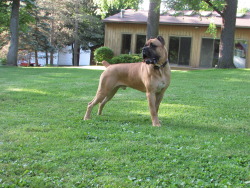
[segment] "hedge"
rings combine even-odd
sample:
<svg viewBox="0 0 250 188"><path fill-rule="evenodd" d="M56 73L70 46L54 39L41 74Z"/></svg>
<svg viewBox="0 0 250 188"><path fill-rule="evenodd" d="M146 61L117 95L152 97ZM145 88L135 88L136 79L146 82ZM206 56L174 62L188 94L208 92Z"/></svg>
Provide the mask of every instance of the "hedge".
<svg viewBox="0 0 250 188"><path fill-rule="evenodd" d="M125 54L121 54L121 55L113 57L112 59L108 61L111 64L125 63L129 63L142 62L143 60L143 58L138 54L131 54L133 55Z"/></svg>

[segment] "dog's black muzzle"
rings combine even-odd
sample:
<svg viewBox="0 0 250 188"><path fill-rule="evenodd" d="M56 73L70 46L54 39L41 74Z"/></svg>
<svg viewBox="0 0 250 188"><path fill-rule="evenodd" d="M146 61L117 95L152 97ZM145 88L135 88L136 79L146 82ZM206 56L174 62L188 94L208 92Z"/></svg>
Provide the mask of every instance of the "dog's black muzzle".
<svg viewBox="0 0 250 188"><path fill-rule="evenodd" d="M155 55L154 54L150 48L151 47L146 46L142 48L142 52L143 58L146 64L157 64L158 60L159 62L159 57Z"/></svg>
<svg viewBox="0 0 250 188"><path fill-rule="evenodd" d="M149 47L146 46L142 48L142 54L144 59L147 58L149 58L150 54L149 51Z"/></svg>

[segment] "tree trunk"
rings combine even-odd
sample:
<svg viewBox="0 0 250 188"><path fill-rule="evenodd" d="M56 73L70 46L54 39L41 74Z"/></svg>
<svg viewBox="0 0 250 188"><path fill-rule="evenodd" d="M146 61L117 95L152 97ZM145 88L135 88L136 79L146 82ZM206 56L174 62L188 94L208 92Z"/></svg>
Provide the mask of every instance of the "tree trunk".
<svg viewBox="0 0 250 188"><path fill-rule="evenodd" d="M29 52L28 60L28 64L30 67L31 60L31 56L32 56L31 52Z"/></svg>
<svg viewBox="0 0 250 188"><path fill-rule="evenodd" d="M54 23L54 19L52 19L51 22L51 26L50 39L50 43L53 47L50 51L50 66L53 66L54 62L53 63L54 57L54 45L55 41L54 36L55 28ZM52 14L53 16L54 14L54 9Z"/></svg>
<svg viewBox="0 0 250 188"><path fill-rule="evenodd" d="M73 66L78 66L79 64L79 51L78 49L80 48L79 37L79 32L78 34L79 30L78 32L79 28L79 19L78 21L79 17L78 19L79 9L79 3L78 0L75 4L75 12L76 14L74 26L74 44L73 59Z"/></svg>
<svg viewBox="0 0 250 188"><path fill-rule="evenodd" d="M238 0L226 0L226 4L223 11L222 22L221 33L220 48L219 57L218 68L235 68L235 66L233 62L234 56L234 44L235 32L236 16Z"/></svg>
<svg viewBox="0 0 250 188"><path fill-rule="evenodd" d="M77 66L79 66L80 62L80 46L79 44L78 53L77 60L78 58L77 62Z"/></svg>
<svg viewBox="0 0 250 188"><path fill-rule="evenodd" d="M35 50L35 65L38 66L38 52L39 51Z"/></svg>
<svg viewBox="0 0 250 188"><path fill-rule="evenodd" d="M47 49L45 53L46 55L46 66L48 66L49 60L48 54L48 50Z"/></svg>
<svg viewBox="0 0 250 188"><path fill-rule="evenodd" d="M18 30L19 22L19 14L20 0L13 0L11 16L10 27L10 34L11 36L10 45L7 57L7 65L12 66L17 66L18 50L18 41L19 37L18 33L19 29Z"/></svg>
<svg viewBox="0 0 250 188"><path fill-rule="evenodd" d="M159 24L160 12L160 8L161 0L150 0L148 16L147 25L147 40L151 38L154 38L158 36L159 32Z"/></svg>
<svg viewBox="0 0 250 188"><path fill-rule="evenodd" d="M72 58L72 65L74 65L74 43L71 44Z"/></svg>
<svg viewBox="0 0 250 188"><path fill-rule="evenodd" d="M73 66L79 66L79 53L80 45L78 40L75 40L74 44L73 57Z"/></svg>
<svg viewBox="0 0 250 188"><path fill-rule="evenodd" d="M54 55L53 51L54 50L50 51L50 66L53 66Z"/></svg>

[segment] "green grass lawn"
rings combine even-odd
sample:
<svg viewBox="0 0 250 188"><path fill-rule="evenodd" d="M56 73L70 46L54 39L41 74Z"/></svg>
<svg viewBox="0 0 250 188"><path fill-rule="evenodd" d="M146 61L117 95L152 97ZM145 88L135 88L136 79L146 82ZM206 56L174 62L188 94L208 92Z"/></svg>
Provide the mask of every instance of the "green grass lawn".
<svg viewBox="0 0 250 188"><path fill-rule="evenodd" d="M0 67L0 187L113 187L246 187L250 187L250 70L210 70L184 71L173 71L171 85L167 91L160 107L159 115L162 127L152 127L145 94L132 89L120 90L114 98L105 106L103 116L97 116L97 106L93 111L92 120L86 121L82 120L87 104L94 96L98 85L99 77L102 71L71 68L22 68Z"/></svg>

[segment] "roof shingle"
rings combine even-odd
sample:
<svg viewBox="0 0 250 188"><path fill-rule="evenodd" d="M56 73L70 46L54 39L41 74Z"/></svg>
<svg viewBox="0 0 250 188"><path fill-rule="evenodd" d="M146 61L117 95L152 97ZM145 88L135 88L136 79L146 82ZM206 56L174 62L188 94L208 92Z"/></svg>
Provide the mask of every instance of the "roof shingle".
<svg viewBox="0 0 250 188"><path fill-rule="evenodd" d="M212 22L218 26L221 26L222 21L220 16L218 16L218 13L205 11L200 13L196 13L188 15L186 13L189 11L182 11L183 13L176 16L171 16L171 12L163 14L160 15L160 24L165 25L182 25L203 26L207 26ZM132 23L145 24L147 23L148 11L140 10L137 11L130 9L124 11L124 15L121 19L120 13L118 13L112 16L105 18L103 21L107 23L109 22L124 23ZM237 17L236 20L236 27L239 28L250 28L250 13L248 12L242 17Z"/></svg>

